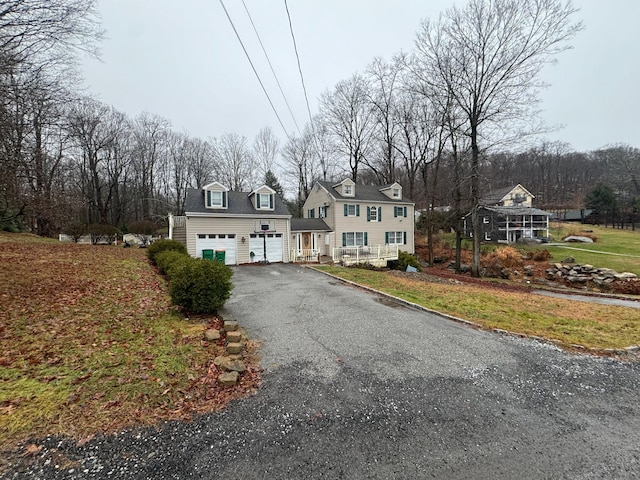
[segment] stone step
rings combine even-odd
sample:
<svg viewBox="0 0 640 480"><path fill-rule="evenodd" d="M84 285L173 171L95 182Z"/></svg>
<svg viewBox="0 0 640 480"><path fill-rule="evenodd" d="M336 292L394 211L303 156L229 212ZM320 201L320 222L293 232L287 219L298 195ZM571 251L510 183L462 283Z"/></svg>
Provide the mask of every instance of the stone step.
<svg viewBox="0 0 640 480"><path fill-rule="evenodd" d="M227 352L230 354L238 354L242 352L243 348L243 344L238 342L233 342L235 343L228 343L227 346Z"/></svg>
<svg viewBox="0 0 640 480"><path fill-rule="evenodd" d="M236 331L231 331L227 332L226 337L227 342L230 343L237 343L241 342L242 336L241 332L238 330L234 330Z"/></svg>
<svg viewBox="0 0 640 480"><path fill-rule="evenodd" d="M225 321L223 325L225 332L235 331L239 329L239 325L237 321Z"/></svg>

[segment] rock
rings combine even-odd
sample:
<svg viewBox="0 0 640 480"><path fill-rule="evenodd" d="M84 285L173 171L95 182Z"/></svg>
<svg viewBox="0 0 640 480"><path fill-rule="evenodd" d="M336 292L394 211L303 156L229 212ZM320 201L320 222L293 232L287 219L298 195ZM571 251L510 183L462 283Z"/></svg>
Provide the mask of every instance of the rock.
<svg viewBox="0 0 640 480"><path fill-rule="evenodd" d="M614 275L615 278L619 280L626 280L634 278L637 278L637 275L633 273L629 272L624 272Z"/></svg>
<svg viewBox="0 0 640 480"><path fill-rule="evenodd" d="M529 265L526 265L524 268L524 274L527 276L533 276L534 274L534 270L533 266Z"/></svg>
<svg viewBox="0 0 640 480"><path fill-rule="evenodd" d="M241 353L243 348L243 344L241 343L229 343L227 346L227 352L230 354L237 354Z"/></svg>
<svg viewBox="0 0 640 480"><path fill-rule="evenodd" d="M222 368L228 371L233 371L242 373L242 372L246 371L246 367L245 363L241 360L237 359L233 360L234 359L229 359L221 365Z"/></svg>
<svg viewBox="0 0 640 480"><path fill-rule="evenodd" d="M242 335L240 331L236 330L234 331L227 332L226 337L227 342L232 343L238 343L241 341Z"/></svg>
<svg viewBox="0 0 640 480"><path fill-rule="evenodd" d="M220 356L215 357L213 362L216 367L221 367L223 363L227 361L229 357L223 356L222 355Z"/></svg>
<svg viewBox="0 0 640 480"><path fill-rule="evenodd" d="M227 372L223 373L218 376L218 382L225 386L233 386L237 384L239 379L239 373L236 371Z"/></svg>
<svg viewBox="0 0 640 480"><path fill-rule="evenodd" d="M563 241L568 242L593 243L593 241L590 237L572 235L564 238Z"/></svg>
<svg viewBox="0 0 640 480"><path fill-rule="evenodd" d="M225 331L225 332L234 331L238 330L239 326L237 321L225 321L223 327Z"/></svg>
<svg viewBox="0 0 640 480"><path fill-rule="evenodd" d="M568 257L563 260L562 259L562 263L567 264L571 264L575 263L575 258L570 256L571 257Z"/></svg>
<svg viewBox="0 0 640 480"><path fill-rule="evenodd" d="M221 337L220 332L216 329L209 329L205 331L204 336L206 340L211 342L219 340Z"/></svg>

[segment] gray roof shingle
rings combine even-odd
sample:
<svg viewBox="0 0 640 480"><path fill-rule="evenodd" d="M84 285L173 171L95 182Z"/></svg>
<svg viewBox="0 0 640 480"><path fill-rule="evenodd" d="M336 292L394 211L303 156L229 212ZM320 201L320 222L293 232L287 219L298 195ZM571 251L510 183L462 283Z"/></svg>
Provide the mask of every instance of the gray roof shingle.
<svg viewBox="0 0 640 480"><path fill-rule="evenodd" d="M213 214L240 215L253 215L259 217L267 217L277 215L289 216L290 215L287 207L278 195L274 195L274 210L259 210L255 209L249 197L249 192L244 192L228 191L227 203L228 207L225 209L214 209L206 208L205 203L204 190L189 188L186 193L185 211L186 215L197 213Z"/></svg>
<svg viewBox="0 0 640 480"><path fill-rule="evenodd" d="M316 231L331 231L323 219L317 218L291 218L291 232Z"/></svg>
<svg viewBox="0 0 640 480"><path fill-rule="evenodd" d="M335 182L318 181L318 183L324 187L328 191L338 200L355 200L381 203L381 202L413 204L413 202L407 198L397 199L391 199L379 190L385 188L386 186L359 185L355 185L355 194L353 197L343 196L333 186Z"/></svg>

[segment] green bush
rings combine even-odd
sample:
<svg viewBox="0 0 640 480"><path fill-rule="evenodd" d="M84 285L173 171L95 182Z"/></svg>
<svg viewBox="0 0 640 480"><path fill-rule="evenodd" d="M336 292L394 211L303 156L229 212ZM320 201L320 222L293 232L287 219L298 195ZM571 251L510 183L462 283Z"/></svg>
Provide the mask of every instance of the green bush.
<svg viewBox="0 0 640 480"><path fill-rule="evenodd" d="M231 278L233 270L220 262L188 257L183 261L175 261L170 270L170 293L173 304L180 306L192 313L214 313L217 309L222 307L230 295L232 287Z"/></svg>
<svg viewBox="0 0 640 480"><path fill-rule="evenodd" d="M161 252L155 256L155 263L161 273L165 275L170 275L170 270L176 263L184 260L190 258L188 254L175 250L166 250Z"/></svg>
<svg viewBox="0 0 640 480"><path fill-rule="evenodd" d="M419 271L421 271L421 267L416 257L404 251L398 251L398 258L397 265L396 269L403 271L406 271L407 266L415 267Z"/></svg>
<svg viewBox="0 0 640 480"><path fill-rule="evenodd" d="M153 264L157 264L156 258L159 253L166 251L176 251L188 255L186 247L183 243L173 240L164 239L162 240L158 240L152 243L147 249L147 255Z"/></svg>

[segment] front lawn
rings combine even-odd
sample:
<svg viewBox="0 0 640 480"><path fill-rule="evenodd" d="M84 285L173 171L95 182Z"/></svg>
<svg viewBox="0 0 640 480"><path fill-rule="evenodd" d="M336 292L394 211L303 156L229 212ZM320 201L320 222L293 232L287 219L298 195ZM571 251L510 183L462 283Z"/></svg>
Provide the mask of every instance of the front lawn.
<svg viewBox="0 0 640 480"><path fill-rule="evenodd" d="M551 298L524 292L504 290L498 287L453 283L437 283L423 280L419 275L404 275L399 272L377 271L354 268L323 266L317 269L347 280L376 289L427 308L473 322L489 329L495 328L555 340L566 346L575 345L601 349L617 349L640 344L640 309L604 305Z"/></svg>
<svg viewBox="0 0 640 480"><path fill-rule="evenodd" d="M225 346L203 341L204 330L220 321L213 317L186 320L170 303L166 282L149 263L143 250L133 248L64 244L31 236L0 233L0 336L2 343L0 354L0 448L5 451L15 445L18 440L50 434L62 434L81 438L101 432L110 432L134 425L152 424L164 419L187 419L194 413L219 409L231 398L245 395L256 387L259 375L254 363L237 388L220 387L212 375L213 359ZM248 349L251 354L256 348L249 341Z"/></svg>

